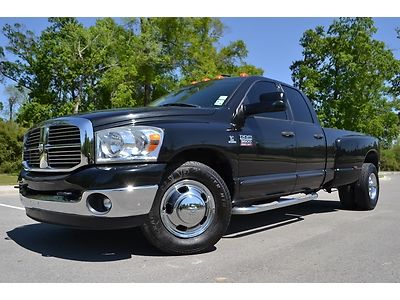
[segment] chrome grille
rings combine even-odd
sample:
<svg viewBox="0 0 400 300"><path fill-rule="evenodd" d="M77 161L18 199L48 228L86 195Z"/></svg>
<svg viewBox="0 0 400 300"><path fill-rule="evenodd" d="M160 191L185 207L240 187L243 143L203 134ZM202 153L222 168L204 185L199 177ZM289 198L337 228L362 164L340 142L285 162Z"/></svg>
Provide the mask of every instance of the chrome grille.
<svg viewBox="0 0 400 300"><path fill-rule="evenodd" d="M36 128L34 129L33 129L27 134L25 142L23 156L23 160L28 162L31 167L39 167L40 153L39 148L40 132L40 128Z"/></svg>
<svg viewBox="0 0 400 300"><path fill-rule="evenodd" d="M72 168L77 165L81 162L81 152L80 131L78 127L71 125L55 125L49 127L48 138L48 165L53 168Z"/></svg>
<svg viewBox="0 0 400 300"><path fill-rule="evenodd" d="M26 170L37 171L44 171L61 172L70 171L89 163L90 156L93 150L93 129L90 121L78 118L68 117L48 121L33 129L28 132L25 137L24 144L23 165Z"/></svg>
<svg viewBox="0 0 400 300"><path fill-rule="evenodd" d="M52 145L74 144L76 144L80 145L80 131L78 127L70 125L55 125L49 127L49 132L48 143Z"/></svg>

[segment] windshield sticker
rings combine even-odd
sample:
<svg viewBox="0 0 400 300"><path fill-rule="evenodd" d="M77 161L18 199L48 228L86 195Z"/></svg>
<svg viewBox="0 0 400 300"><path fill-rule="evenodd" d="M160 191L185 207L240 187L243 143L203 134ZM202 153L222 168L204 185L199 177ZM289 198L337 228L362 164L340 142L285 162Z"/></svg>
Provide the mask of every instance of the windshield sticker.
<svg viewBox="0 0 400 300"><path fill-rule="evenodd" d="M253 136L251 135L239 135L240 141L240 146L253 146Z"/></svg>
<svg viewBox="0 0 400 300"><path fill-rule="evenodd" d="M228 97L229 96L221 96L215 101L214 105L219 106L223 105L225 101Z"/></svg>

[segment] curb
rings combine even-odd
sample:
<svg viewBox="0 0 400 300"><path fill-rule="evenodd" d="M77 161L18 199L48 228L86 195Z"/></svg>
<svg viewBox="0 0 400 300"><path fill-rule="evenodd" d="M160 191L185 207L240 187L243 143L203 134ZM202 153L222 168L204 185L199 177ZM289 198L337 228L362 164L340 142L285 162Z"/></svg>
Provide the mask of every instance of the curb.
<svg viewBox="0 0 400 300"><path fill-rule="evenodd" d="M3 193L18 193L18 189L14 188L14 185L3 185L5 186L0 186L0 194Z"/></svg>
<svg viewBox="0 0 400 300"><path fill-rule="evenodd" d="M391 180L391 175L399 175L400 173L400 172L392 171L381 171L383 172L379 172L379 179L382 181L387 181Z"/></svg>

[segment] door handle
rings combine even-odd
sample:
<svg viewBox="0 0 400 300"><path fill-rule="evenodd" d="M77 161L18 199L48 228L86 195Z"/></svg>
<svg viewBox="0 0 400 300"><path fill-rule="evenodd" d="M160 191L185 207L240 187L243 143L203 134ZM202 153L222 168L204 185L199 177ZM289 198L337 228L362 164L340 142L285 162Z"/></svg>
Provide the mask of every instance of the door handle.
<svg viewBox="0 0 400 300"><path fill-rule="evenodd" d="M283 131L281 132L282 136L287 137L291 137L295 136L295 133L291 131Z"/></svg>
<svg viewBox="0 0 400 300"><path fill-rule="evenodd" d="M319 139L321 139L325 136L322 134L314 134L314 138Z"/></svg>

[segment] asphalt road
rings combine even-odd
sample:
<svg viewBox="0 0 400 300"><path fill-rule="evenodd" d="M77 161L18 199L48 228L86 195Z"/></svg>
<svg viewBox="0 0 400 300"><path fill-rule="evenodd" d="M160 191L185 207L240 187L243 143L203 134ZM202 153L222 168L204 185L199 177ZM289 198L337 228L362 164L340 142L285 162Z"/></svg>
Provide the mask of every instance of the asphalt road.
<svg viewBox="0 0 400 300"><path fill-rule="evenodd" d="M391 174L381 181L381 195L377 208L373 211L347 211L341 209L337 193L328 194L320 191L318 200L277 210L248 216L235 216L227 233L212 251L200 255L184 256L165 256L148 244L138 229L99 232L74 230L35 222L26 216L15 192L0 191L0 282L400 282L400 174Z"/></svg>

